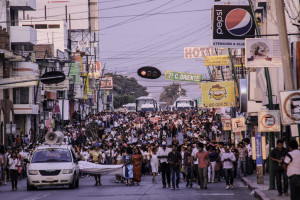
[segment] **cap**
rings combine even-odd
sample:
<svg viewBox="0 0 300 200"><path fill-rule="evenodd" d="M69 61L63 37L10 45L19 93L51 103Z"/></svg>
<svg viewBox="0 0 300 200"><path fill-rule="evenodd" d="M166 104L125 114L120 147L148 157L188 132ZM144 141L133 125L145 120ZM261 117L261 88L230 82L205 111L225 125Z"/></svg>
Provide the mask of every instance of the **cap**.
<svg viewBox="0 0 300 200"><path fill-rule="evenodd" d="M166 142L162 142L162 146L166 146L168 144Z"/></svg>
<svg viewBox="0 0 300 200"><path fill-rule="evenodd" d="M99 147L101 145L99 143L95 143L94 145L95 147Z"/></svg>

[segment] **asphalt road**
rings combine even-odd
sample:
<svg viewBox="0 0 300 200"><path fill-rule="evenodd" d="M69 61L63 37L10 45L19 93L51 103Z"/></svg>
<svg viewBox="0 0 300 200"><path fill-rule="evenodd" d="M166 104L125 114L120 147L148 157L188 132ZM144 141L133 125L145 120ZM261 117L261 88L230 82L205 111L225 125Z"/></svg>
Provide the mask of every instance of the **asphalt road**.
<svg viewBox="0 0 300 200"><path fill-rule="evenodd" d="M224 180L219 183L210 183L207 190L198 190L196 187L192 188L185 188L185 183L180 183L179 189L174 191L167 188L163 190L160 176L157 177L158 184L153 184L152 181L151 176L146 176L142 177L142 181L139 186L126 186L121 183L114 183L114 176L110 175L106 175L102 177L102 186L94 186L94 178L90 177L80 178L80 188L71 190L66 187L44 187L34 191L26 191L26 180L23 180L18 183L18 191L12 191L10 183L0 186L0 199L3 200L75 200L97 200L101 199L110 200L137 200L144 199L142 200L162 199L179 200L183 199L187 200L191 199L195 200L201 198L201 200L230 200L234 199L241 200L252 200L256 199L250 195L250 191L238 180L236 178L234 185L234 189L230 190L225 190L225 184Z"/></svg>

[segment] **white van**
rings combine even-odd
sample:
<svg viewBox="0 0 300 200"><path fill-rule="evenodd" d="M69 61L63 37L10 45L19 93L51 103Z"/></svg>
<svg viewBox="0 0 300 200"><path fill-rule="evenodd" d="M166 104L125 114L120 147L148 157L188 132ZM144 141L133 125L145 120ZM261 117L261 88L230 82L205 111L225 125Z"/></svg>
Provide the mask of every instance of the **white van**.
<svg viewBox="0 0 300 200"><path fill-rule="evenodd" d="M27 190L33 190L40 186L58 186L68 185L70 189L79 188L79 170L78 161L80 160L76 155L74 150L71 145L49 144L45 144L36 148L33 154L27 167L27 173L28 177L27 182Z"/></svg>

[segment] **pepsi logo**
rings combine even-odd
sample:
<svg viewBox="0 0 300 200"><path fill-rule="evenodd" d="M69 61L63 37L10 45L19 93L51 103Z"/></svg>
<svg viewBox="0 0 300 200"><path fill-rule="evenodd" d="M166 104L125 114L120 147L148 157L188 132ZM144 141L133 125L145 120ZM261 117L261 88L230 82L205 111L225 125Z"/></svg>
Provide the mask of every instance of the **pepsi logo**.
<svg viewBox="0 0 300 200"><path fill-rule="evenodd" d="M253 21L251 16L249 12L244 9L238 8L233 10L228 13L225 19L225 26L229 33L235 36L243 36L247 34L251 29L253 25Z"/></svg>

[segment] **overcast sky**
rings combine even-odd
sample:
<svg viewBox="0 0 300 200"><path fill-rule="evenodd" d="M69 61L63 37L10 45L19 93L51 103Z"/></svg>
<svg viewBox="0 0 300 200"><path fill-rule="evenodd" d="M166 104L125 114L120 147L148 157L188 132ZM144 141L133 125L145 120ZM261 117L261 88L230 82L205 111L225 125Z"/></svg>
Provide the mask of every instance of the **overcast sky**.
<svg viewBox="0 0 300 200"><path fill-rule="evenodd" d="M173 82L168 81L164 81L164 76L156 80L142 79L137 76L137 69L143 66L153 66L159 68L163 73L167 70L200 74L207 76L207 69L200 63L192 59L184 59L183 51L184 47L193 46L209 46L211 39L211 27L210 18L211 14L210 10L215 2L212 0L112 0L100 0L100 56L102 64L106 63L106 72L113 72L137 78L140 84L148 87L148 92L158 100L160 94L163 90L163 86ZM196 98L201 95L197 85L189 83L182 83L183 87L188 91L188 97ZM128 16L126 17L117 17L119 16Z"/></svg>

